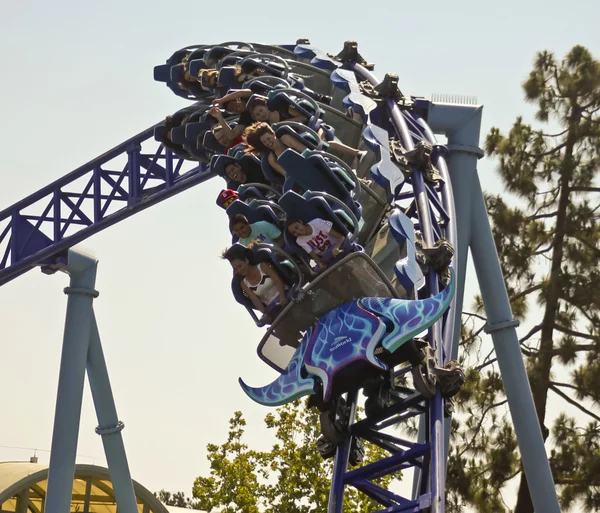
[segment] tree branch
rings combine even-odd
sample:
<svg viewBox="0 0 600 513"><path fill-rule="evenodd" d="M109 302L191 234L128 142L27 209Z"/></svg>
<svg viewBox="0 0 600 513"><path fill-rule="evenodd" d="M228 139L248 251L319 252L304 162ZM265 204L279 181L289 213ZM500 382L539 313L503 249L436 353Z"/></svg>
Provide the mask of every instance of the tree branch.
<svg viewBox="0 0 600 513"><path fill-rule="evenodd" d="M576 407L581 411L585 413L593 418L598 421L600 421L600 416L598 416L584 407L576 401L572 399L566 394L553 385L550 385L548 388L561 397L566 401Z"/></svg>
<svg viewBox="0 0 600 513"><path fill-rule="evenodd" d="M488 412L492 409L503 405L507 403L509 399L505 399L497 403L492 404L484 409L481 415L481 417L474 431L474 435L471 438L470 442L467 443L464 450L460 452L459 457L461 457L469 448L473 443L476 437L479 433L481 429L483 423Z"/></svg>
<svg viewBox="0 0 600 513"><path fill-rule="evenodd" d="M463 311L463 315L472 316L484 321L487 321L487 318L484 317L479 314L468 312Z"/></svg>
<svg viewBox="0 0 600 513"><path fill-rule="evenodd" d="M558 382L551 381L550 383L552 386L569 388L574 390L579 391L580 389L574 385L566 383Z"/></svg>
<svg viewBox="0 0 600 513"><path fill-rule="evenodd" d="M563 149L567 144L568 143L564 142L555 147L550 150L546 151L543 153L530 153L529 156L535 158L544 157L548 157L546 156L551 155Z"/></svg>
<svg viewBox="0 0 600 513"><path fill-rule="evenodd" d="M487 355L484 359L483 363L475 368L478 372L479 371L489 365L491 365L497 361L497 357L490 360L491 355L495 352L495 348L492 348L492 349Z"/></svg>
<svg viewBox="0 0 600 513"><path fill-rule="evenodd" d="M491 360L476 367L475 366L475 370L480 371L486 367L493 364L497 361L497 358L496 358L491 359Z"/></svg>
<svg viewBox="0 0 600 513"><path fill-rule="evenodd" d="M547 134L543 133L542 135L545 137L555 138L558 137L562 136L567 133L569 129L568 128L557 134Z"/></svg>
<svg viewBox="0 0 600 513"><path fill-rule="evenodd" d="M473 340L484 330L484 326L482 326L469 337L468 337L462 341L461 341L459 345L462 346L466 344L466 342Z"/></svg>
<svg viewBox="0 0 600 513"><path fill-rule="evenodd" d="M559 325L556 323L554 323L554 329L561 332L571 336L576 337L582 338L588 340L594 341L594 342L598 341L598 337L575 331Z"/></svg>
<svg viewBox="0 0 600 513"><path fill-rule="evenodd" d="M540 255L544 255L550 251L553 247L553 243L552 242L549 246L543 249L535 251L533 254L538 256Z"/></svg>
<svg viewBox="0 0 600 513"><path fill-rule="evenodd" d="M600 192L600 188L598 187L592 187L578 186L574 186L569 190L576 192Z"/></svg>
<svg viewBox="0 0 600 513"><path fill-rule="evenodd" d="M578 236L573 235L571 237L578 241L585 246L592 250L596 255L600 255L600 250L588 241L585 239Z"/></svg>
<svg viewBox="0 0 600 513"><path fill-rule="evenodd" d="M534 158L538 158L548 156L553 154L559 151L566 146L566 142L560 144L552 149L542 153L537 154L529 153L528 152L528 156Z"/></svg>
<svg viewBox="0 0 600 513"><path fill-rule="evenodd" d="M542 323L538 325L534 326L524 337L519 340L519 343L522 344L542 329Z"/></svg>
<svg viewBox="0 0 600 513"><path fill-rule="evenodd" d="M559 214L557 213L559 212L556 211L552 212L544 214L540 214L528 217L527 220L532 220L546 218L556 217Z"/></svg>
<svg viewBox="0 0 600 513"><path fill-rule="evenodd" d="M541 289L542 288L542 284L541 283L532 286L514 295L509 298L510 302L512 302L516 300L521 298L521 297Z"/></svg>
<svg viewBox="0 0 600 513"><path fill-rule="evenodd" d="M575 485L580 486L585 485L585 487L598 486L600 480L596 476L592 476L591 483L588 479L582 480L584 479L579 479L565 478L555 477L554 480L555 485Z"/></svg>

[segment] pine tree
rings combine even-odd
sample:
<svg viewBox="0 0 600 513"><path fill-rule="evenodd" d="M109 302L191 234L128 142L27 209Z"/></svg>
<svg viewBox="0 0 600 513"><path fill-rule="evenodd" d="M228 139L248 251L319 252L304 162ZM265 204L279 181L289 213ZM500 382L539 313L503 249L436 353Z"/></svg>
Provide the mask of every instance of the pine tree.
<svg viewBox="0 0 600 513"><path fill-rule="evenodd" d="M550 462L562 507L566 510L579 503L588 511L600 511L600 385L598 379L600 375L600 194L600 65L585 48L576 45L560 63L551 52L539 52L529 77L523 84L526 100L536 105L536 118L543 128L535 128L518 117L507 136L494 127L487 137L485 147L487 154L497 158L505 193L486 196L496 245L515 317L521 321L520 343L527 367L537 414L550 456ZM533 508L517 451L516 439L507 413L502 384L492 351L481 361L481 351L489 345L481 336L482 307L481 298L475 298L475 313L466 315L462 343L466 360L473 363L466 385L458 398L462 413L456 421L448 470L449 502L453 512L468 504L478 511L505 511L509 508L502 493L512 479L519 479L515 513L533 513ZM554 419L547 417L548 401L556 402L577 412L576 419L564 413Z"/></svg>

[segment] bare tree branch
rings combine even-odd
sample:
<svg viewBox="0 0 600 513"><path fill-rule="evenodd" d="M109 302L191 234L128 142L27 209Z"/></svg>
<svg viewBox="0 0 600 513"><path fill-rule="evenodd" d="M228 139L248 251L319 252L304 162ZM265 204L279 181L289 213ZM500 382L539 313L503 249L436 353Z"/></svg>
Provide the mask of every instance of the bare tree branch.
<svg viewBox="0 0 600 513"><path fill-rule="evenodd" d="M594 342L598 341L598 337L591 335L572 330L562 326L554 322L554 329L563 333L576 337L582 338L588 340L594 341Z"/></svg>
<svg viewBox="0 0 600 513"><path fill-rule="evenodd" d="M486 367L493 364L497 361L497 358L496 358L491 359L491 360L476 367L475 366L475 370L480 371Z"/></svg>
<svg viewBox="0 0 600 513"><path fill-rule="evenodd" d="M531 153L527 153L529 157L534 158L539 158L551 155L558 152L559 151L566 146L566 140L565 142L560 144L552 149L542 153L536 154Z"/></svg>
<svg viewBox="0 0 600 513"><path fill-rule="evenodd" d="M566 383L558 382L551 381L550 384L554 386L560 387L564 387L569 388L574 390L579 391L580 389L574 385Z"/></svg>
<svg viewBox="0 0 600 513"><path fill-rule="evenodd" d="M534 326L524 337L519 340L519 343L522 344L542 329L542 323L538 325Z"/></svg>
<svg viewBox="0 0 600 513"><path fill-rule="evenodd" d="M547 137L554 138L562 136L567 133L569 129L568 128L557 134L548 134L542 133L542 136Z"/></svg>
<svg viewBox="0 0 600 513"><path fill-rule="evenodd" d="M479 314L468 312L463 311L463 315L474 317L484 321L487 321L487 318Z"/></svg>
<svg viewBox="0 0 600 513"><path fill-rule="evenodd" d="M576 186L572 186L570 190L574 192L600 192L600 188L598 187L592 187Z"/></svg>
<svg viewBox="0 0 600 513"><path fill-rule="evenodd" d="M542 284L541 283L532 286L510 297L509 299L511 302L521 298L521 297L541 289L542 288Z"/></svg>
<svg viewBox="0 0 600 513"><path fill-rule="evenodd" d="M581 411L585 413L593 418L598 421L600 421L600 417L595 414L584 407L576 401L572 399L566 394L557 388L556 386L550 385L549 388L551 390L561 397L566 401L576 407Z"/></svg>
<svg viewBox="0 0 600 513"><path fill-rule="evenodd" d="M484 326L482 326L477 330L469 337L461 341L459 345L462 346L466 344L468 342L475 339L483 330L484 332Z"/></svg>
<svg viewBox="0 0 600 513"><path fill-rule="evenodd" d="M526 218L527 220L531 220L538 219L556 217L558 214L558 212L556 211L548 213L544 214L542 214L534 215Z"/></svg>

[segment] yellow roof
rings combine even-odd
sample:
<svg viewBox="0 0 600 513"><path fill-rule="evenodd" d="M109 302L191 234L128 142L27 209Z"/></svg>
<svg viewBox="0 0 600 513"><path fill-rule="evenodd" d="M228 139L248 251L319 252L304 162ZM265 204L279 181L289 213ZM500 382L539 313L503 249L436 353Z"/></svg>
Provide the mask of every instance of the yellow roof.
<svg viewBox="0 0 600 513"><path fill-rule="evenodd" d="M42 513L48 482L48 465L23 462L0 462L0 511L17 511L18 496L27 490L28 496L28 513ZM83 511L86 500L89 501L89 513L116 513L116 505L108 468L90 465L76 465L72 499L72 511ZM163 504L148 490L134 480L134 490L137 500L139 513L169 513Z"/></svg>

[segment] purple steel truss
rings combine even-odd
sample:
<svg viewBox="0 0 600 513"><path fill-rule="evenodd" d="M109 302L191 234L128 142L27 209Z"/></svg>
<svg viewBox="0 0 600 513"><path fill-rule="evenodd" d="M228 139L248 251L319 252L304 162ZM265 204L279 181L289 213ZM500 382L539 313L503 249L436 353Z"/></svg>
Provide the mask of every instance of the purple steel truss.
<svg viewBox="0 0 600 513"><path fill-rule="evenodd" d="M136 213L214 176L206 164L182 159L153 140L153 126L22 200L0 212L0 286L40 264L44 272L52 272L64 264L67 249L94 234Z"/></svg>
<svg viewBox="0 0 600 513"><path fill-rule="evenodd" d="M350 425L350 437L339 447L335 457L334 470L328 512L333 513L342 513L345 486L351 486L361 491L382 505L381 513L430 511L434 513L443 513L445 509L445 482L444 405L439 385L433 398L426 398L416 390L398 387L395 392L396 402L375 417L370 417ZM420 171L415 169L410 178L412 194L398 191L394 200L414 198L404 213L413 219L415 228L421 231L425 244L430 247L443 236L454 248L457 240L451 185L444 159L443 148L438 148L436 167L444 179L437 191L425 181ZM428 135L411 113L401 109L394 98L386 98L385 109L391 119L391 127L406 149L411 150L419 140L428 140ZM450 361L450 350L454 328L454 301L450 308L451 312L429 329L429 339L432 343L432 349L440 366ZM353 437L361 438L386 450L390 455L383 459L354 470L348 470L348 463ZM418 475L411 499L403 497L376 484L375 479L414 467ZM419 442L411 442L381 431L385 428L423 414L425 421ZM353 70L364 80L376 87L380 81L360 64L353 64ZM432 268L426 277L429 292L433 295L439 292L437 273ZM355 408L358 393L350 393L347 399Z"/></svg>

